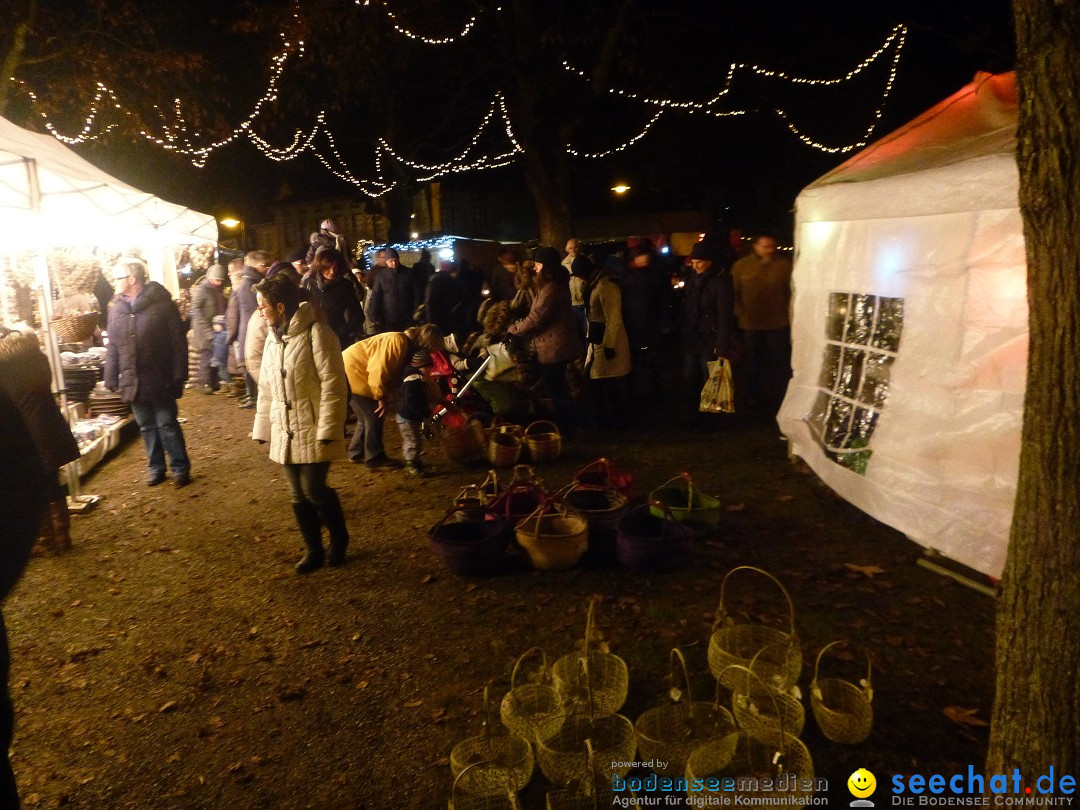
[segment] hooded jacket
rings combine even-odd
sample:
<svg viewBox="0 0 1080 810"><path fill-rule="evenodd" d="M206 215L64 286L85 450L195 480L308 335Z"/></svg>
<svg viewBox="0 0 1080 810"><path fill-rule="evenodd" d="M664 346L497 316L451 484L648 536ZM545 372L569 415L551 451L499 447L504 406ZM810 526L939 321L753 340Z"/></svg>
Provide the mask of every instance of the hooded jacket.
<svg viewBox="0 0 1080 810"><path fill-rule="evenodd" d="M688 280L680 324L684 351L691 353L710 354L731 359L735 348L734 288L730 270L718 269L714 266L702 274L695 274Z"/></svg>
<svg viewBox="0 0 1080 810"><path fill-rule="evenodd" d="M192 347L197 350L209 350L212 346L213 336L212 321L215 316L225 314L226 304L222 287L210 284L204 275L192 288L191 297L190 317L192 336Z"/></svg>
<svg viewBox="0 0 1080 810"><path fill-rule="evenodd" d="M540 285L527 316L508 327L509 334L532 338L539 363L554 363L574 360L584 355L584 346L573 318L568 285L549 281Z"/></svg>
<svg viewBox="0 0 1080 810"><path fill-rule="evenodd" d="M352 394L376 400L382 400L396 384L410 356L411 346L409 339L403 332L384 332L352 345L345 350L343 358L350 389Z"/></svg>
<svg viewBox="0 0 1080 810"><path fill-rule="evenodd" d="M188 351L185 328L176 305L167 290L157 282L149 281L132 301L117 295L110 304L108 318L108 343L104 375L105 386L112 391L119 390L125 402L142 402L163 403L181 398L188 373Z"/></svg>
<svg viewBox="0 0 1080 810"><path fill-rule="evenodd" d="M51 390L52 374L47 358L38 346L38 338L32 333L13 331L0 338L0 385L17 407L47 468L52 471L80 456L80 451L67 422L61 413Z"/></svg>
<svg viewBox="0 0 1080 810"><path fill-rule="evenodd" d="M280 336L272 329L267 336L262 362L252 439L270 442L269 459L280 464L295 464L327 462L345 455L344 428L347 390L340 346L332 330L320 320L310 302L301 302Z"/></svg>
<svg viewBox="0 0 1080 810"><path fill-rule="evenodd" d="M368 318L375 323L379 332L391 332L402 331L413 324L413 314L416 307L415 290L409 269L400 264L394 269L387 267L380 272L373 283L367 311Z"/></svg>

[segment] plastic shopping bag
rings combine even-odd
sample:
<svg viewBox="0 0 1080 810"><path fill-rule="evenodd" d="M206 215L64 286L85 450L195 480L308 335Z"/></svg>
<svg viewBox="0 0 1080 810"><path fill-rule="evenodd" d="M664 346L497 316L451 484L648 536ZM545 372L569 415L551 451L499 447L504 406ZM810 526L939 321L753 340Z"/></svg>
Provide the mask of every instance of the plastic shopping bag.
<svg viewBox="0 0 1080 810"><path fill-rule="evenodd" d="M709 375L701 392L699 408L700 412L715 413L734 413L734 389L730 362L724 358L720 358L707 364Z"/></svg>

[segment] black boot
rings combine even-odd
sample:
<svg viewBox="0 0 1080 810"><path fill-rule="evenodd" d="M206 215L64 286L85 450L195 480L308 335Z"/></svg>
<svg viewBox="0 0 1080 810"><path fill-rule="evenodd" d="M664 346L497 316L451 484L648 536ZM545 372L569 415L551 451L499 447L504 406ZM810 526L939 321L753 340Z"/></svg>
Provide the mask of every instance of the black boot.
<svg viewBox="0 0 1080 810"><path fill-rule="evenodd" d="M349 535L340 501L335 491L330 489L326 502L319 512L322 523L327 527L329 534L329 553L327 557L327 564L331 566L339 566L344 563L346 552L349 542Z"/></svg>
<svg viewBox="0 0 1080 810"><path fill-rule="evenodd" d="M326 558L321 539L322 522L315 506L305 501L293 504L293 510L305 544L307 549L303 557L295 566L298 573L304 574L309 573L323 566Z"/></svg>

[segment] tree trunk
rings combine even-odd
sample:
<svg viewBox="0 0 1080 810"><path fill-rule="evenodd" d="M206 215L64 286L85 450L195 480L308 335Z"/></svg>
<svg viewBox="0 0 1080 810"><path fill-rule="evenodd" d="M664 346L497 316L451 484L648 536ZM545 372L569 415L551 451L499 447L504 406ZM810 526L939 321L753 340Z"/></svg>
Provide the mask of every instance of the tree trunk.
<svg viewBox="0 0 1080 810"><path fill-rule="evenodd" d="M1075 205L1080 175L1080 4L1058 0L1014 0L1020 96L1018 155L1021 206L1027 255L1030 344L1018 488L997 622L997 681L986 772L1007 773L1018 767L1026 785L1053 768L1056 776L1080 773L1080 679L1075 672L1080 656L1080 207Z"/></svg>
<svg viewBox="0 0 1080 810"><path fill-rule="evenodd" d="M0 63L0 115L7 115L8 108L11 103L16 85L13 80L25 54L26 41L35 20L37 9L37 0L29 0L21 12L15 12L16 19L11 31L4 34L3 39L4 50Z"/></svg>
<svg viewBox="0 0 1080 810"><path fill-rule="evenodd" d="M569 162L565 153L551 155L546 159L527 148L523 158L525 179L537 210L539 236L541 243L561 250L566 240L572 235L572 218L570 204Z"/></svg>

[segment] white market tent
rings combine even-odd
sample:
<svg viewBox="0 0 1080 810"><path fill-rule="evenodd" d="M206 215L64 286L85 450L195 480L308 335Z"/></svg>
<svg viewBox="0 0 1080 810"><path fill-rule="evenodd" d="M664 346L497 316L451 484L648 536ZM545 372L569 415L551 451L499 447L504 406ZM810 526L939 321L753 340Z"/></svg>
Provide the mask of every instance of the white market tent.
<svg viewBox="0 0 1080 810"><path fill-rule="evenodd" d="M867 513L905 533L911 539L987 575L999 577L1004 565L1017 481L1028 342L1026 266L1015 156L1017 97L1014 74L978 74L973 82L908 124L870 146L803 190L797 200L792 338L794 374L778 419L794 450L837 493Z"/></svg>
<svg viewBox="0 0 1080 810"><path fill-rule="evenodd" d="M52 136L29 132L0 117L0 315L5 315L10 291L8 274L19 263L27 260L31 263L47 353L58 393L65 388L57 341L52 325L52 285L62 270L49 264L53 249L73 248L112 251L136 251L146 262L151 278L163 284L175 298L179 293L175 253L177 245L216 244L218 235L216 218L176 204L169 203L118 180L89 163ZM69 492L77 493L78 475L74 465L69 465Z"/></svg>
<svg viewBox="0 0 1080 810"><path fill-rule="evenodd" d="M0 249L5 252L73 245L142 247L152 278L164 284L174 296L180 292L171 251L163 248L176 245L218 241L216 218L165 201L115 179L76 154L52 136L30 132L0 117Z"/></svg>

